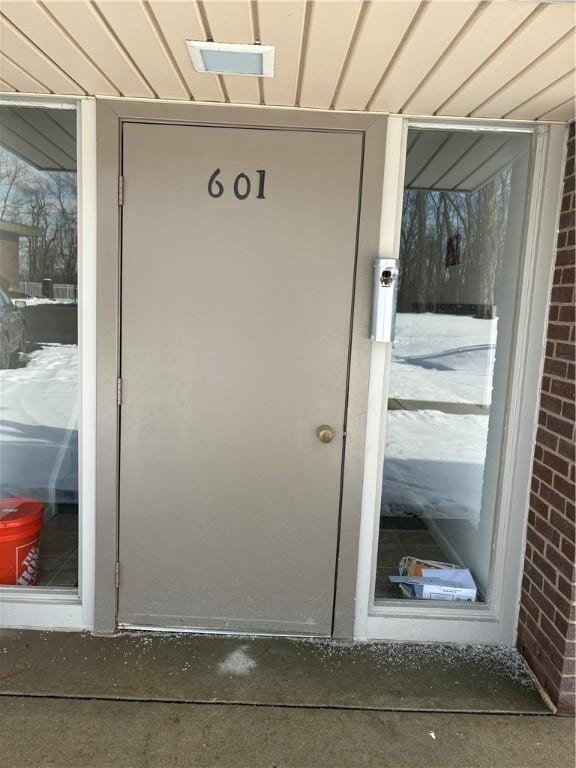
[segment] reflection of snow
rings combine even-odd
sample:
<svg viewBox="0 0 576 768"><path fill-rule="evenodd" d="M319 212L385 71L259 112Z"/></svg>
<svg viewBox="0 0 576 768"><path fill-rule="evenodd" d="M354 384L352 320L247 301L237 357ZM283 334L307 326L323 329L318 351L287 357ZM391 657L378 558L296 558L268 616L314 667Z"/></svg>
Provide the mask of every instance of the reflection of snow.
<svg viewBox="0 0 576 768"><path fill-rule="evenodd" d="M416 400L450 402L464 402L478 404L490 404L491 382L495 347L496 321L460 316L425 313L420 314L398 313L396 319L396 330L393 354L390 397Z"/></svg>
<svg viewBox="0 0 576 768"><path fill-rule="evenodd" d="M455 517L477 523L480 510L483 470L487 436L488 416L447 414L436 411L424 410L420 411L392 411L388 414L383 486L382 513L386 515L399 516L412 512L428 518Z"/></svg>
<svg viewBox="0 0 576 768"><path fill-rule="evenodd" d="M494 361L496 321L463 316L398 313L390 386L390 397L402 401L409 410L393 410L388 414L383 485L382 513L386 515L413 513L431 518L455 518L466 519L477 524L479 520L489 415L474 406L490 405L492 376ZM450 413L450 403L471 404L471 413Z"/></svg>
<svg viewBox="0 0 576 768"><path fill-rule="evenodd" d="M26 306L48 305L52 306L62 304L75 304L78 302L74 299L51 299L40 297L26 297L24 298L18 298L17 300L26 302Z"/></svg>
<svg viewBox="0 0 576 768"><path fill-rule="evenodd" d="M0 495L5 496L23 495L35 497L45 502L75 502L77 498L78 459L77 454L78 346L51 344L27 355L27 364L23 367L0 371Z"/></svg>

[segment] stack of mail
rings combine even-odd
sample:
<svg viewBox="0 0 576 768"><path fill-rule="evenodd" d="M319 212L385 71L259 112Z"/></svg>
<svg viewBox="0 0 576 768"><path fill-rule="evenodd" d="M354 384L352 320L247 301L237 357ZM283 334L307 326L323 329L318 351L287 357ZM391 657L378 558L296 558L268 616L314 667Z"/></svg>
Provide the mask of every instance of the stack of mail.
<svg viewBox="0 0 576 768"><path fill-rule="evenodd" d="M388 576L390 582L397 583L404 596L413 599L440 600L461 600L469 602L475 602L477 594L477 588L471 573L469 569L460 568L452 564L435 561L427 561L411 557L406 557L401 560L399 568L399 576Z"/></svg>

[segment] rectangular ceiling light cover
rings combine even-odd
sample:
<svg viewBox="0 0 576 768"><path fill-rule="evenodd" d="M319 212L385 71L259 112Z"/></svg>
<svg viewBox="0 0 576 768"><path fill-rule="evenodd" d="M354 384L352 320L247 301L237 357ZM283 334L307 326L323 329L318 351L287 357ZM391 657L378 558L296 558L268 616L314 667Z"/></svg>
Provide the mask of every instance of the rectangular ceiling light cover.
<svg viewBox="0 0 576 768"><path fill-rule="evenodd" d="M274 46L269 46L198 41L187 40L186 44L195 70L199 72L226 75L236 75L262 77L274 77Z"/></svg>

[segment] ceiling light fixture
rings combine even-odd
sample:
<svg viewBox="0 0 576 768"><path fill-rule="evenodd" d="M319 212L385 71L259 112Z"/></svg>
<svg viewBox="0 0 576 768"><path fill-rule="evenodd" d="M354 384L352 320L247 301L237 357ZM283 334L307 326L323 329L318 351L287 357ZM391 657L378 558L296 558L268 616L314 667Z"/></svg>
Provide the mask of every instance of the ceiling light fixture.
<svg viewBox="0 0 576 768"><path fill-rule="evenodd" d="M236 75L260 77L274 77L274 54L275 50L273 46L208 42L187 40L186 44L194 67L197 72L227 75Z"/></svg>

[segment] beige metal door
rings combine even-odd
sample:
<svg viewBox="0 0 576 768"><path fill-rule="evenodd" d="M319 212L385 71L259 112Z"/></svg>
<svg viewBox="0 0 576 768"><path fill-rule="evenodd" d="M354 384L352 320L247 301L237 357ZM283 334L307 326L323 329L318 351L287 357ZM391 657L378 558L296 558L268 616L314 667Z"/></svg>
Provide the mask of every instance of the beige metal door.
<svg viewBox="0 0 576 768"><path fill-rule="evenodd" d="M123 168L125 191L122 225L122 374L118 622L122 625L327 635L331 633L338 538L348 359L361 174L362 137L354 133L129 123L123 129ZM333 442L320 442L316 429L325 423L333 428Z"/></svg>

